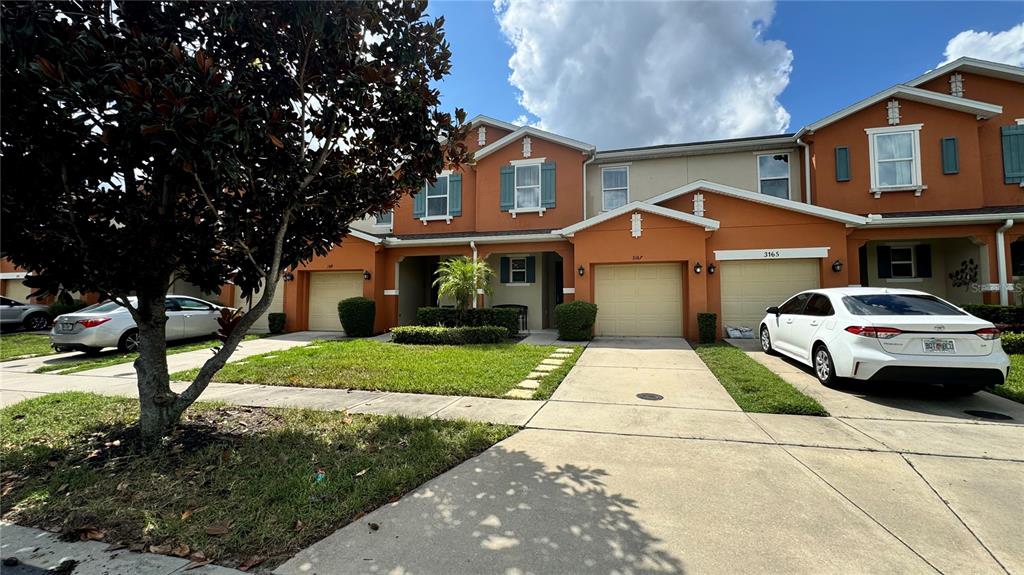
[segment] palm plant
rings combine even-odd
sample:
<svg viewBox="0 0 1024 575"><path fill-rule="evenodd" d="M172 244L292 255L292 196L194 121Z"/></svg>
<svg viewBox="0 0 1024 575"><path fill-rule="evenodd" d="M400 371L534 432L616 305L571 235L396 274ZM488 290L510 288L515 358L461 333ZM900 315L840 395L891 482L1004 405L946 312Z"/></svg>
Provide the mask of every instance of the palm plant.
<svg viewBox="0 0 1024 575"><path fill-rule="evenodd" d="M465 256L445 260L441 262L436 272L436 278L432 284L438 288L439 295L443 297L450 297L455 300L457 310L464 311L469 307L480 289L487 295L491 294L490 282L493 276L493 272L486 262L481 260L475 261Z"/></svg>

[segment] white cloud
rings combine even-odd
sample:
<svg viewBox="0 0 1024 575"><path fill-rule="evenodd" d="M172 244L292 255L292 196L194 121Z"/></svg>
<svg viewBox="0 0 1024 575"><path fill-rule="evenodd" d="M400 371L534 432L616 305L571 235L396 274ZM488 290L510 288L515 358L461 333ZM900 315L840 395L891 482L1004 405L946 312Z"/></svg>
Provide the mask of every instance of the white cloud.
<svg viewBox="0 0 1024 575"><path fill-rule="evenodd" d="M995 33L983 31L968 30L961 32L949 40L944 52L945 60L938 65L943 65L961 57L969 57L997 62L1017 66L1024 66L1024 21L1005 31Z"/></svg>
<svg viewBox="0 0 1024 575"><path fill-rule="evenodd" d="M761 34L774 15L774 4L722 2L534 2L527 0L495 0L494 8L501 30L513 47L510 81L520 92L520 102L541 128L608 148L778 133L788 129L790 116L777 99L788 83L793 54L782 41L766 41Z"/></svg>

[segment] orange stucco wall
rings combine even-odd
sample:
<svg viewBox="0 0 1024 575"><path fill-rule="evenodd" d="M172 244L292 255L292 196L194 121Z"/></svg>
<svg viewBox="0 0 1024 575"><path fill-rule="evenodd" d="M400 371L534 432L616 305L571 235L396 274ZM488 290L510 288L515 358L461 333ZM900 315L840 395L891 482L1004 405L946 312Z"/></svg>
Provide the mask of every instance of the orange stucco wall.
<svg viewBox="0 0 1024 575"><path fill-rule="evenodd" d="M284 282L284 311L286 315L286 331L298 331L306 329L308 325L309 283L309 274L318 271L371 271L371 280L364 280L363 296L377 301L377 317L382 315L382 302L377 296L380 275L377 271L377 253L384 248L363 240L349 236L342 244L329 252L326 256L316 257L308 263L293 270L294 280Z"/></svg>

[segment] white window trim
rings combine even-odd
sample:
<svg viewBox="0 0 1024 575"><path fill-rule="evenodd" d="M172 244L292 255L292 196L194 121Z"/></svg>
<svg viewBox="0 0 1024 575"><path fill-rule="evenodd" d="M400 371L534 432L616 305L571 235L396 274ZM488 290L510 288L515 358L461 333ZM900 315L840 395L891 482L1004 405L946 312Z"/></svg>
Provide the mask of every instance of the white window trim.
<svg viewBox="0 0 1024 575"><path fill-rule="evenodd" d="M523 160L514 160L510 162L513 167L513 207L509 212L514 220L518 214L535 213L542 217L547 209L540 205L536 207L522 208L518 207L518 168L532 166L536 165L538 170L538 204L542 204L542 171L545 158L532 158Z"/></svg>
<svg viewBox="0 0 1024 575"><path fill-rule="evenodd" d="M869 163L871 182L871 192L877 200L883 192L913 191L915 196L920 196L922 191L928 188L923 184L922 175L920 140L920 133L923 123L865 129L869 142ZM914 179L911 185L887 186L879 186L877 182L877 164L875 154L875 141L877 135L884 134L900 133L907 132L911 133L914 153L912 175Z"/></svg>
<svg viewBox="0 0 1024 575"><path fill-rule="evenodd" d="M890 278L884 278L894 283L906 282L910 284L914 280L920 281L922 278L917 277L916 250L916 244L888 244L890 251ZM902 264L911 263L911 276L893 276L892 265L895 263ZM894 261L892 257L892 249L907 249L911 252L909 261L905 260Z"/></svg>
<svg viewBox="0 0 1024 575"><path fill-rule="evenodd" d="M377 215L374 215L374 227L380 228L389 229L393 227L394 215L394 211L389 209L387 213L391 214L391 223L382 223L378 220Z"/></svg>
<svg viewBox="0 0 1024 575"><path fill-rule="evenodd" d="M534 282L528 282L527 261L528 256L522 255L520 256L507 256L509 259L509 282L503 285L508 287L529 286ZM523 260L523 266L522 273L523 281L515 281L515 272L521 270L515 270L512 263L516 260Z"/></svg>
<svg viewBox="0 0 1024 575"><path fill-rule="evenodd" d="M784 154L787 158L787 166L789 170L785 178L787 181L787 196L783 199L791 199L792 185L791 153L787 151L781 151L779 152L759 153L755 155L755 161L757 165L757 177L758 175L757 190L759 194L766 195L761 189L761 182L765 180L781 180L781 177L772 177L764 178L761 176L760 157L767 156L771 157Z"/></svg>
<svg viewBox="0 0 1024 575"><path fill-rule="evenodd" d="M606 170L613 169L625 169L626 173L626 185L625 189L626 193L626 200L623 205L630 204L630 166L627 164L623 165L601 166L602 194L601 198L602 202L602 211L608 211L615 208L608 208L606 203L605 194L609 189L604 187L604 179L603 175ZM609 188L612 190L620 190L624 188Z"/></svg>
<svg viewBox="0 0 1024 575"><path fill-rule="evenodd" d="M424 211L425 216L420 218L424 225L431 221L444 221L450 225L452 220L450 212L450 171L443 171L437 178L438 181L443 178L446 180L445 194L443 195L446 199L446 213L437 215L429 215L429 200L431 197L429 194L430 189L427 182L424 182L424 192L425 196ZM443 197L440 195L436 195L432 197Z"/></svg>

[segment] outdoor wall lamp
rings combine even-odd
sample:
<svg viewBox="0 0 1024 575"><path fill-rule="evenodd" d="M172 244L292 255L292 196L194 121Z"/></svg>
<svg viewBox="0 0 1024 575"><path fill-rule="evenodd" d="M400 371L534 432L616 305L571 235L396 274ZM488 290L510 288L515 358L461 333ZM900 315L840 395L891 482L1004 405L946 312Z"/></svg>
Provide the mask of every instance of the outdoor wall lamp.
<svg viewBox="0 0 1024 575"><path fill-rule="evenodd" d="M831 267L832 267L833 272L837 272L835 273L841 272L843 265L841 261L837 259L833 262Z"/></svg>
<svg viewBox="0 0 1024 575"><path fill-rule="evenodd" d="M583 265L580 265L577 270L579 276L582 277L583 277L585 273L585 269Z"/></svg>
<svg viewBox="0 0 1024 575"><path fill-rule="evenodd" d="M715 264L714 263L710 263L708 267L708 272L709 274L713 274L715 273L717 268Z"/></svg>
<svg viewBox="0 0 1024 575"><path fill-rule="evenodd" d="M364 280L370 280L372 276L371 273L371 272L364 270L363 275Z"/></svg>
<svg viewBox="0 0 1024 575"><path fill-rule="evenodd" d="M699 261L693 266L694 273L699 274L701 273L703 269L702 265Z"/></svg>
<svg viewBox="0 0 1024 575"><path fill-rule="evenodd" d="M295 279L295 275L290 272L285 272L282 277L283 280L287 282L293 281Z"/></svg>

